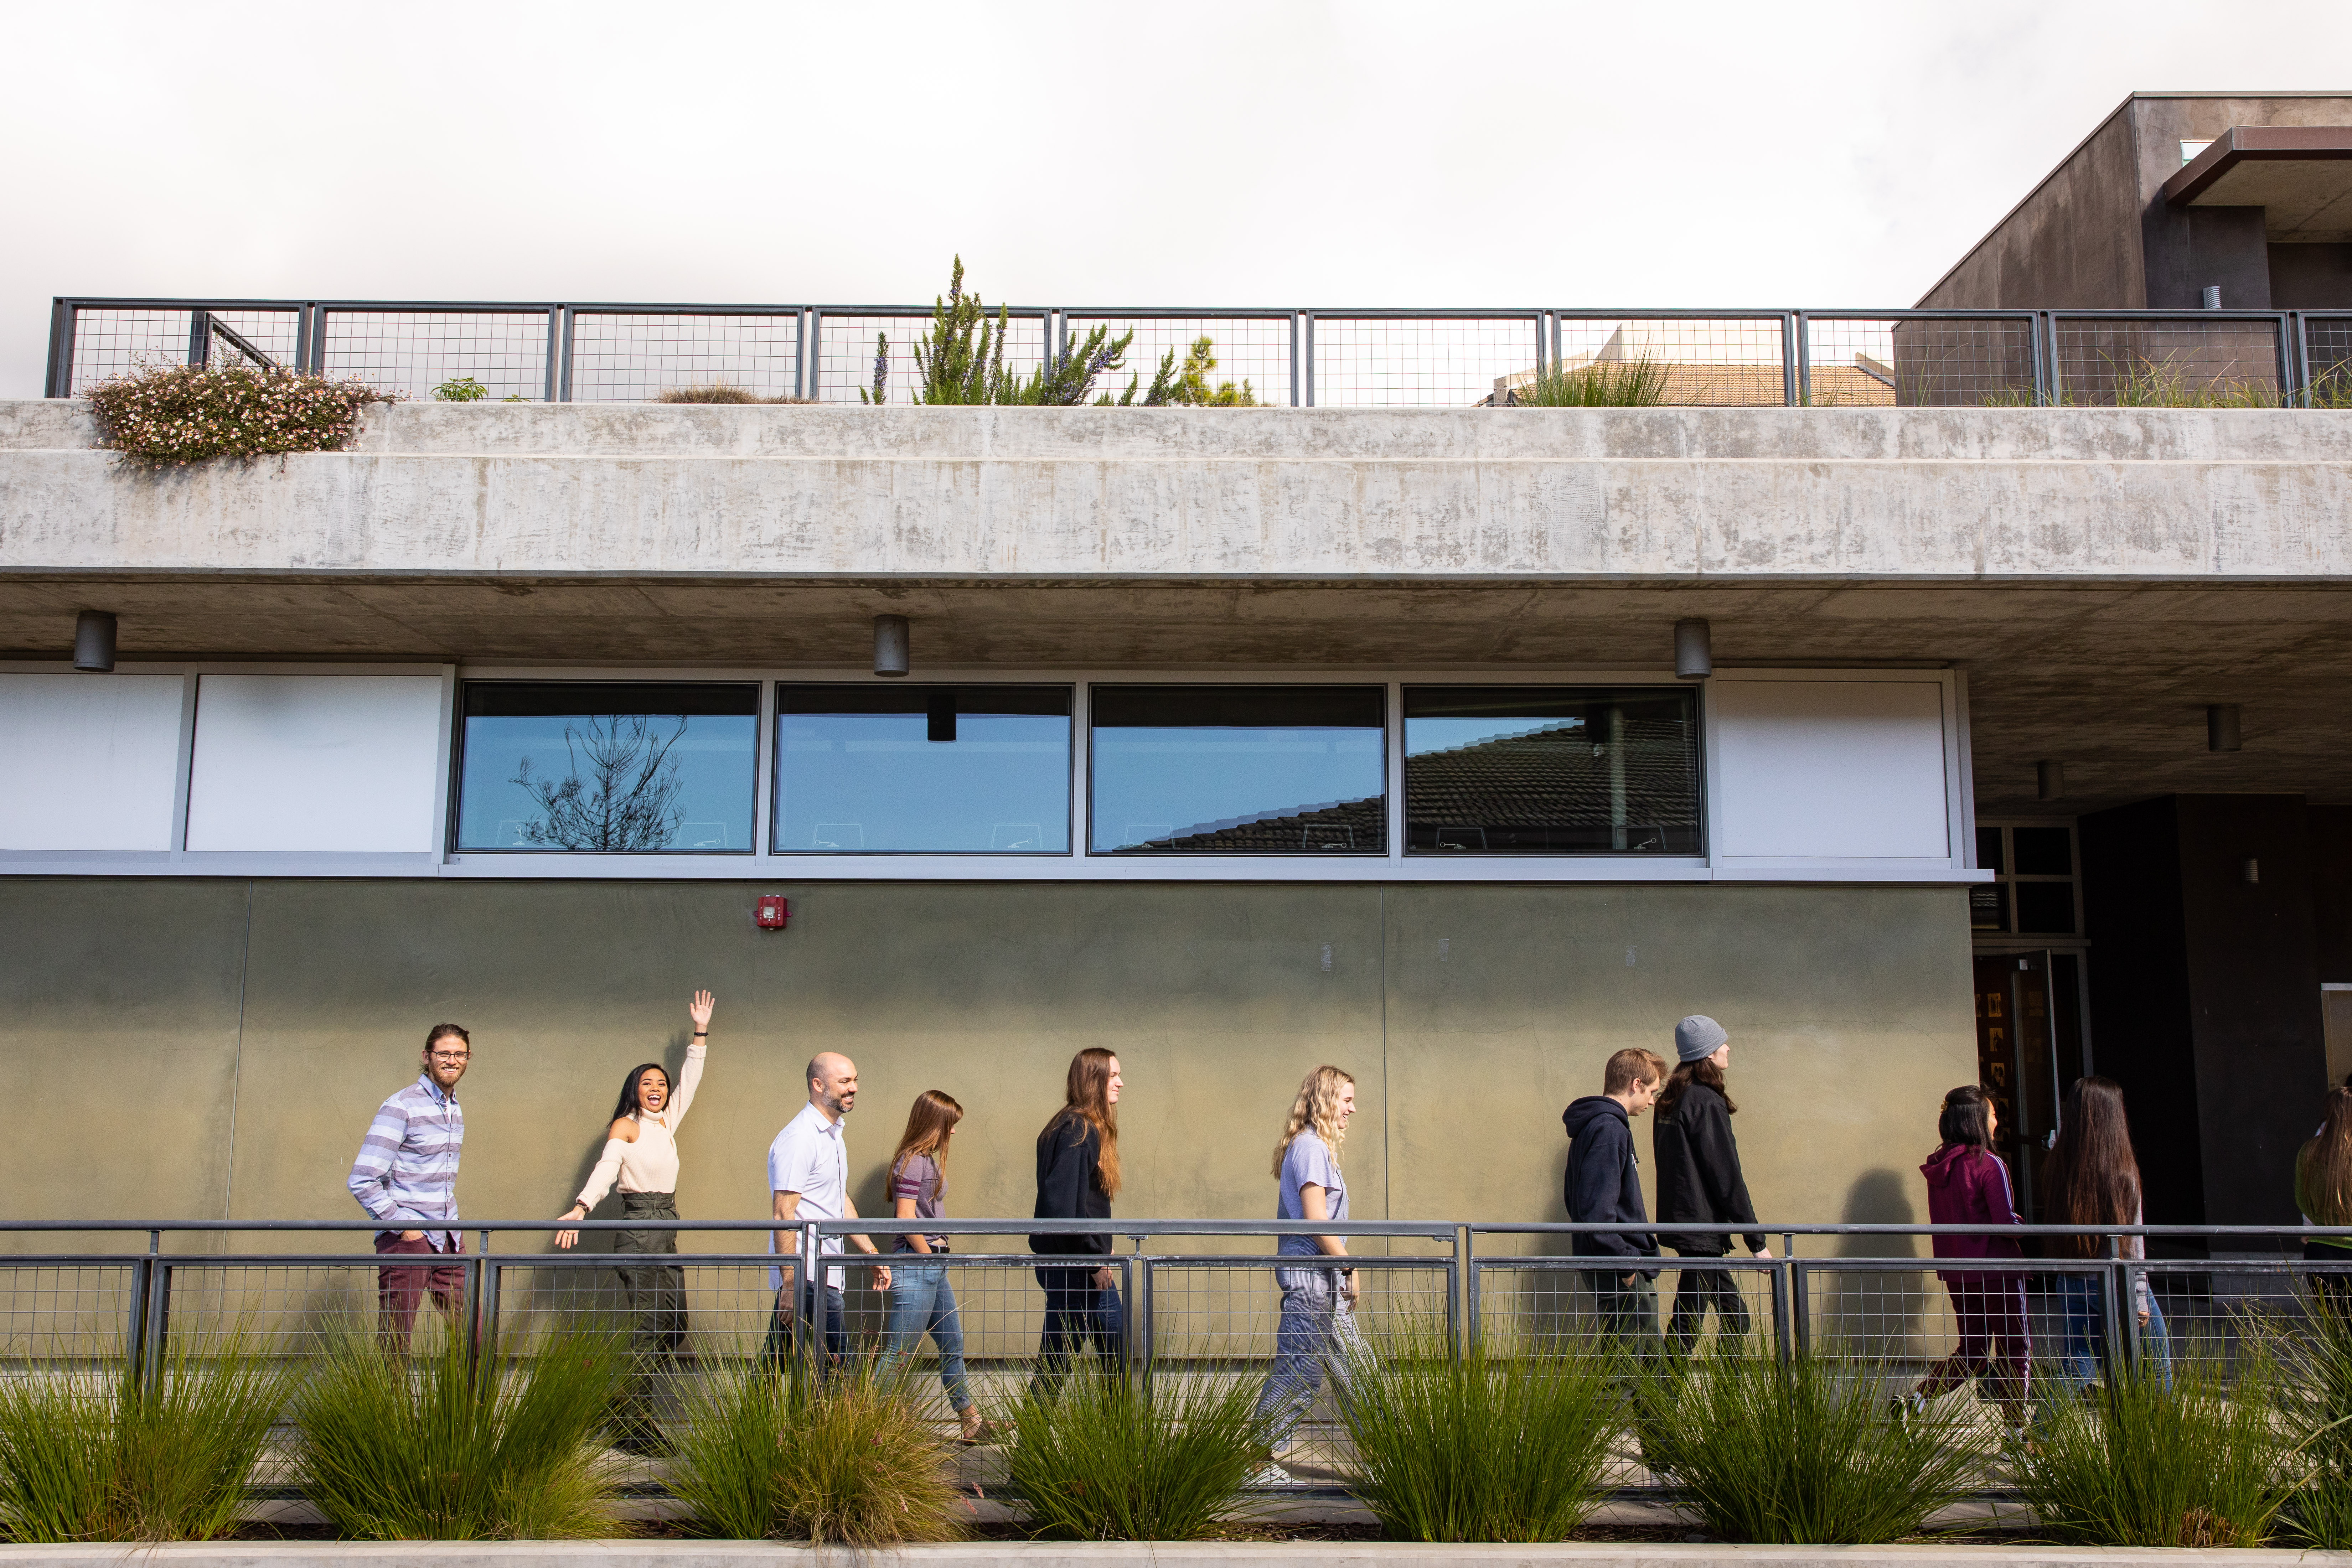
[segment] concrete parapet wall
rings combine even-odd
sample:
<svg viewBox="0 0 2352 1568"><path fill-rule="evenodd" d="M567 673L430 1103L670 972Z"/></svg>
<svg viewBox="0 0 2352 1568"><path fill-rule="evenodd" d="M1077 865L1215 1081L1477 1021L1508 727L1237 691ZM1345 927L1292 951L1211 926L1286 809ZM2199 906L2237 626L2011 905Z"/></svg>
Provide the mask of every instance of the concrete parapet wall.
<svg viewBox="0 0 2352 1568"><path fill-rule="evenodd" d="M80 404L0 402L0 573L470 574L982 579L1247 578L2102 580L2321 581L2352 575L2352 412L2181 409L1175 410L403 405L371 410L353 449L142 474L99 449Z"/></svg>

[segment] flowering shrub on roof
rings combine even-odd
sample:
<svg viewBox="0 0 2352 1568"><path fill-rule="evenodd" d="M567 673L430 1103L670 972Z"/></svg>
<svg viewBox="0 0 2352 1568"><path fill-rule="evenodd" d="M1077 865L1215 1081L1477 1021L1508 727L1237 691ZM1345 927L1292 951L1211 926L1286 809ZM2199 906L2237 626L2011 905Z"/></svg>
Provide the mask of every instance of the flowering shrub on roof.
<svg viewBox="0 0 2352 1568"><path fill-rule="evenodd" d="M364 405L395 399L357 379L341 380L240 363L217 367L183 364L147 365L94 386L87 395L105 446L122 454L123 461L144 467L166 467L215 458L342 449L352 437Z"/></svg>

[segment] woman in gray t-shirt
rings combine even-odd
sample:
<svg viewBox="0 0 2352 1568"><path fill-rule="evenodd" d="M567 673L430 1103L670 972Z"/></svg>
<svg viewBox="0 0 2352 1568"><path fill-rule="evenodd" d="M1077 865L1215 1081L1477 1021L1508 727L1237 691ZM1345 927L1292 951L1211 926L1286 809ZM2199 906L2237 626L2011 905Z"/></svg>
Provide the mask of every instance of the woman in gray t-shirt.
<svg viewBox="0 0 2352 1568"><path fill-rule="evenodd" d="M940 1378L966 1442L982 1442L988 1433L969 1388L957 1303L944 1265L910 1259L893 1268L889 1292L890 1304L881 1363L886 1374L902 1365L928 1332L938 1351ZM917 1098L888 1172L895 1217L905 1221L943 1218L944 1165L953 1131L964 1112L958 1102L940 1090L926 1090ZM893 1254L929 1258L949 1253L945 1236L909 1234L897 1237Z"/></svg>
<svg viewBox="0 0 2352 1568"><path fill-rule="evenodd" d="M1345 1380L1347 1358L1361 1346L1352 1315L1359 1290L1351 1266L1320 1264L1276 1267L1276 1280L1282 1292L1275 1363L1256 1407L1261 1417L1268 1417L1270 1452L1256 1479L1259 1485L1288 1485L1292 1479L1274 1458L1286 1445L1317 1394L1327 1368L1337 1381ZM1339 1151L1355 1108L1355 1080L1341 1069L1328 1065L1317 1068L1303 1079L1273 1159L1273 1172L1279 1184L1278 1219L1345 1222L1349 1213ZM1347 1256L1344 1236L1300 1234L1281 1237L1278 1256L1298 1258Z"/></svg>

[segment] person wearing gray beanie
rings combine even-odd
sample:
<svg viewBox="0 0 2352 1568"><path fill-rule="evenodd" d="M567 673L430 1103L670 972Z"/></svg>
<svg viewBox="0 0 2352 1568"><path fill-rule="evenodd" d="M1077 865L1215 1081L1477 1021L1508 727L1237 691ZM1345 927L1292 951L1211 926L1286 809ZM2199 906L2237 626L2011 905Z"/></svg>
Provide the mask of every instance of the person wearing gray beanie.
<svg viewBox="0 0 2352 1568"><path fill-rule="evenodd" d="M1757 1223L1728 1120L1737 1108L1727 1094L1724 1072L1731 1052L1727 1032L1712 1017L1696 1015L1682 1019L1674 1030L1678 1065L1660 1093L1653 1135L1660 1223ZM1733 1272L1718 1268L1681 1268L1666 1337L1687 1356L1697 1342L1710 1305L1717 1312L1720 1335L1734 1342L1745 1339L1752 1321ZM1720 1259L1729 1249L1731 1235L1718 1231L1674 1232L1662 1230L1660 1241L1685 1258ZM1769 1258L1764 1237L1759 1233L1745 1236L1751 1253Z"/></svg>

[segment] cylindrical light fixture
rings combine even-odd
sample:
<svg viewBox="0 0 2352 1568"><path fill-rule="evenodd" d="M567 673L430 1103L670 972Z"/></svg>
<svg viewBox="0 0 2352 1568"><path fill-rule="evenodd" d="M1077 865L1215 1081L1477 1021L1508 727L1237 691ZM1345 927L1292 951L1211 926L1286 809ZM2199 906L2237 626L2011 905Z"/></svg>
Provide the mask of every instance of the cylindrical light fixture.
<svg viewBox="0 0 2352 1568"><path fill-rule="evenodd" d="M1705 679L1712 674L1710 622L1703 618L1685 618L1675 623L1674 637L1675 673L1678 678L1689 680Z"/></svg>
<svg viewBox="0 0 2352 1568"><path fill-rule="evenodd" d="M2046 801L2063 798L2065 789L2063 762L2055 760L2037 761L2037 795L2039 799Z"/></svg>
<svg viewBox="0 0 2352 1568"><path fill-rule="evenodd" d="M873 668L875 675L884 677L906 677L910 671L910 631L908 617L884 614L874 618Z"/></svg>
<svg viewBox="0 0 2352 1568"><path fill-rule="evenodd" d="M74 667L78 671L111 672L115 668L117 646L117 617L111 613L85 610L79 614L74 644Z"/></svg>
<svg viewBox="0 0 2352 1568"><path fill-rule="evenodd" d="M2234 752L2242 750L2241 705L2233 703L2209 705L2207 709L2209 751L2215 752Z"/></svg>

